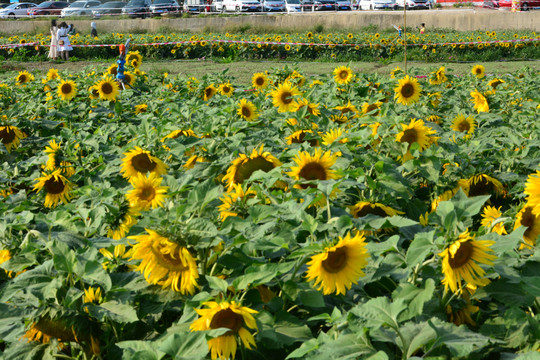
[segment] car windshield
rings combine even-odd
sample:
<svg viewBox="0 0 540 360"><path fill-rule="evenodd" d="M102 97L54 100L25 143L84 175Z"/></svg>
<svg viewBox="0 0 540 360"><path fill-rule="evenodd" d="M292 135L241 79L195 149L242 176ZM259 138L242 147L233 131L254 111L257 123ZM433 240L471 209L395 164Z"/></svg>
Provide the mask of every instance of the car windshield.
<svg viewBox="0 0 540 360"><path fill-rule="evenodd" d="M72 8L81 8L85 6L86 2L82 1L77 1L75 2L68 7Z"/></svg>
<svg viewBox="0 0 540 360"><path fill-rule="evenodd" d="M15 4L12 4L6 7L5 9L13 9L18 8L16 7L20 5L17 3L13 3Z"/></svg>
<svg viewBox="0 0 540 360"><path fill-rule="evenodd" d="M39 8L46 8L50 7L53 3L54 2L48 1L43 3L42 3L37 6Z"/></svg>
<svg viewBox="0 0 540 360"><path fill-rule="evenodd" d="M300 4L300 0L287 0L287 3L290 4Z"/></svg>
<svg viewBox="0 0 540 360"><path fill-rule="evenodd" d="M124 6L125 4L121 2L109 2L101 5L98 7L105 8L120 8Z"/></svg>
<svg viewBox="0 0 540 360"><path fill-rule="evenodd" d="M171 4L172 4L172 1L170 0L155 0L154 3L154 5Z"/></svg>
<svg viewBox="0 0 540 360"><path fill-rule="evenodd" d="M144 0L133 0L131 1L126 5L131 6L143 6L145 4Z"/></svg>

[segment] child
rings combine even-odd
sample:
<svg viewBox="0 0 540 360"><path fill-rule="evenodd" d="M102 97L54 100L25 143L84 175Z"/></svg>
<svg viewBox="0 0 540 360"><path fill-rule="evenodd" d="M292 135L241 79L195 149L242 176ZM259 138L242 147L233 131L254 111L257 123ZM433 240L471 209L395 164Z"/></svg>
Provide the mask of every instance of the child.
<svg viewBox="0 0 540 360"><path fill-rule="evenodd" d="M91 37L98 37L96 26L96 23L95 22L91 22Z"/></svg>
<svg viewBox="0 0 540 360"><path fill-rule="evenodd" d="M425 23L421 23L420 32L420 34L424 34L425 32Z"/></svg>

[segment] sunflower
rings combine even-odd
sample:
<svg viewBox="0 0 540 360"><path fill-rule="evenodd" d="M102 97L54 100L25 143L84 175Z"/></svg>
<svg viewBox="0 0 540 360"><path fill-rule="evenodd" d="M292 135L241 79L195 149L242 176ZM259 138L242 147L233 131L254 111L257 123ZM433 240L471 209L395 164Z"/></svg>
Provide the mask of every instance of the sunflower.
<svg viewBox="0 0 540 360"><path fill-rule="evenodd" d="M353 80L354 76L351 69L348 67L344 66L340 66L340 67L335 68L333 72L335 82L340 85L344 85L349 83Z"/></svg>
<svg viewBox="0 0 540 360"><path fill-rule="evenodd" d="M497 78L488 82L488 86L491 86L494 90L500 85L504 83L505 83L505 81L499 78Z"/></svg>
<svg viewBox="0 0 540 360"><path fill-rule="evenodd" d="M234 87L229 83L231 82L227 82L219 85L219 92L223 95L229 97L231 97L232 96L234 92Z"/></svg>
<svg viewBox="0 0 540 360"><path fill-rule="evenodd" d="M0 265L8 261L12 258L12 256L10 251L6 249L2 249L4 250L0 250ZM13 271L5 270L0 269L0 273L6 272L5 273L9 278L13 277Z"/></svg>
<svg viewBox="0 0 540 360"><path fill-rule="evenodd" d="M371 103L365 102L362 106L362 114L366 115L369 114L373 116L377 116L382 105L382 101L376 101L376 102L369 104Z"/></svg>
<svg viewBox="0 0 540 360"><path fill-rule="evenodd" d="M520 249L533 247L536 245L538 237L540 236L540 214L533 214L533 206L526 205L523 209L520 210L516 216L516 220L514 226L514 231L521 226L523 226L527 228L523 236L524 244L520 245Z"/></svg>
<svg viewBox="0 0 540 360"><path fill-rule="evenodd" d="M257 90L262 90L266 88L270 83L270 81L268 77L265 73L255 73L252 77L252 86Z"/></svg>
<svg viewBox="0 0 540 360"><path fill-rule="evenodd" d="M488 175L484 174L477 174L468 179L463 179L458 181L458 185L468 197L486 195L505 196L506 192L502 183L498 180Z"/></svg>
<svg viewBox="0 0 540 360"><path fill-rule="evenodd" d="M239 105L238 104L237 114L242 118L248 121L251 121L257 119L259 115L257 108L251 101L247 101L246 99L241 99Z"/></svg>
<svg viewBox="0 0 540 360"><path fill-rule="evenodd" d="M134 84L136 79L136 75L128 71L125 71L124 74L124 78L123 82L129 84L132 88Z"/></svg>
<svg viewBox="0 0 540 360"><path fill-rule="evenodd" d="M8 126L0 126L0 139L6 148L9 153L13 149L17 148L20 144L20 139L26 138L26 134L18 128L14 126L6 125Z"/></svg>
<svg viewBox="0 0 540 360"><path fill-rule="evenodd" d="M50 174L42 173L42 177L36 179L37 183L34 185L34 189L38 192L45 188L46 195L44 203L45 207L56 207L59 201L67 204L72 197L70 193L72 189L72 184L61 174L61 170L59 169Z"/></svg>
<svg viewBox="0 0 540 360"><path fill-rule="evenodd" d="M192 92L196 90L197 90L199 84L199 80L197 78L193 77L191 77L186 83L186 85L189 91Z"/></svg>
<svg viewBox="0 0 540 360"><path fill-rule="evenodd" d="M197 137L197 135L190 129L186 129L188 130L175 130L171 132L160 140L163 142L167 139L175 139L181 137Z"/></svg>
<svg viewBox="0 0 540 360"><path fill-rule="evenodd" d="M494 232L500 235L504 235L507 234L505 227L503 222L498 222L494 225L495 221L500 218L502 214L500 210L500 207L498 208L491 206L485 206L483 210L482 215L481 225L489 229L490 232Z"/></svg>
<svg viewBox="0 0 540 360"><path fill-rule="evenodd" d="M89 96L89 98L93 100L94 99L98 99L100 96L97 85L93 85L88 88Z"/></svg>
<svg viewBox="0 0 540 360"><path fill-rule="evenodd" d="M293 159L297 166L293 166L288 174L290 176L298 180L305 180L309 181L318 180L325 180L336 179L340 176L336 175L336 171L331 169L331 168L335 163L337 156L336 154L332 155L330 151L323 153L321 149L315 149L314 156L307 152L299 152ZM294 186L297 188L305 189L309 187L316 187L316 185L302 183Z"/></svg>
<svg viewBox="0 0 540 360"><path fill-rule="evenodd" d="M396 210L390 207L380 203L365 201L360 201L350 208L352 216L355 218L360 218L366 216L370 214L382 217L388 217L397 215L404 214L404 212Z"/></svg>
<svg viewBox="0 0 540 360"><path fill-rule="evenodd" d="M445 66L441 67L436 71L431 73L431 76L429 80L430 84L436 85L441 84L447 81L448 80L445 74Z"/></svg>
<svg viewBox="0 0 540 360"><path fill-rule="evenodd" d="M474 104L474 108L478 113L483 112L489 112L489 105L485 96L481 93L476 90L470 93L471 98L472 96L471 102L475 103Z"/></svg>
<svg viewBox="0 0 540 360"><path fill-rule="evenodd" d="M300 91L294 86L289 82L285 82L280 84L272 91L270 93L272 97L274 106L277 107L279 112L285 112L290 111L294 108L295 102L292 97L301 95Z"/></svg>
<svg viewBox="0 0 540 360"><path fill-rule="evenodd" d="M394 98L397 99L397 102L407 106L416 102L420 99L420 95L422 88L416 78L411 77L408 75L399 81L398 86L394 89L396 94Z"/></svg>
<svg viewBox="0 0 540 360"><path fill-rule="evenodd" d="M103 300L101 288L97 287L96 288L90 287L86 289L84 289L83 303L94 303L98 304Z"/></svg>
<svg viewBox="0 0 540 360"><path fill-rule="evenodd" d="M462 292L462 279L469 285L476 286L484 286L488 284L489 280L483 277L486 271L480 267L477 263L488 265L493 265L492 260L496 259L496 255L490 254L493 250L489 248L496 242L485 240L476 240L470 234L468 230L459 235L459 238L438 255L443 257L442 264L442 272L445 277L442 281L445 287L445 292L450 288L453 293Z"/></svg>
<svg viewBox="0 0 540 360"><path fill-rule="evenodd" d="M98 83L94 85L96 88L100 98L103 100L115 101L120 89L118 83L114 79L110 78L105 78Z"/></svg>
<svg viewBox="0 0 540 360"><path fill-rule="evenodd" d="M34 76L27 71L22 71L20 72L19 72L16 78L16 81L17 85L21 85L22 84L27 83L34 80Z"/></svg>
<svg viewBox="0 0 540 360"><path fill-rule="evenodd" d="M223 182L225 182L228 190L232 190L236 184L241 184L245 181L248 180L255 171L259 170L267 172L281 165L280 161L268 152L263 151L264 146L263 145L258 149L253 149L251 155L240 154L239 157L232 161L231 166L227 169L227 173L223 178Z"/></svg>
<svg viewBox="0 0 540 360"><path fill-rule="evenodd" d="M111 64L106 71L106 74L111 75L114 77L117 75L118 65L116 64Z"/></svg>
<svg viewBox="0 0 540 360"><path fill-rule="evenodd" d="M131 208L128 203L123 203L118 212L114 217L107 232L107 237L111 238L114 240L119 240L125 237L130 230L137 222L137 218L140 214L136 208Z"/></svg>
<svg viewBox="0 0 540 360"><path fill-rule="evenodd" d="M58 86L57 92L58 96L62 98L64 100L69 100L76 96L77 90L76 83L70 80L62 80Z"/></svg>
<svg viewBox="0 0 540 360"><path fill-rule="evenodd" d="M356 107L356 106L351 104L350 99L347 104L342 106L337 106L333 109L340 111L341 115L343 115L347 116L347 118L353 119L357 117L359 112ZM336 122L341 122L339 121L333 121Z"/></svg>
<svg viewBox="0 0 540 360"><path fill-rule="evenodd" d="M440 203L441 202L450 200L458 192L459 188L460 187L456 187L456 188L449 190L446 191L435 199L433 201L431 205L431 212L434 212L437 208Z"/></svg>
<svg viewBox="0 0 540 360"><path fill-rule="evenodd" d="M234 184L234 191L230 191L224 194L220 199L222 203L218 208L220 213L219 218L223 221L230 216L239 216L239 211L246 211L246 201L256 195L255 191L248 187L245 192L240 184Z"/></svg>
<svg viewBox="0 0 540 360"><path fill-rule="evenodd" d="M234 301L229 302L227 301L218 302L210 301L202 304L208 308L194 310L201 316L191 324L190 331L203 331L224 328L230 329L226 333L215 338L208 340L208 346L211 353L212 360L221 359L219 360L234 359L237 347L237 335L248 350L256 346L253 335L245 327L256 330L258 329L253 315L259 312L247 307L244 307Z"/></svg>
<svg viewBox="0 0 540 360"><path fill-rule="evenodd" d="M310 115L316 116L320 115L320 111L318 108L319 104L311 103L306 99L302 99L295 101L295 102L291 109L292 112L297 112L301 110L301 109L305 107Z"/></svg>
<svg viewBox="0 0 540 360"><path fill-rule="evenodd" d="M322 140L322 144L328 146L332 144L333 142L337 141L342 144L348 142L349 139L344 136L347 132L347 131L340 128L336 128L338 129L332 129L322 135L321 136Z"/></svg>
<svg viewBox="0 0 540 360"><path fill-rule="evenodd" d="M142 62L143 58L139 51L130 51L126 56L125 61L126 59L126 63L136 68L138 68ZM133 63L134 60L135 62L138 66L135 66Z"/></svg>
<svg viewBox="0 0 540 360"><path fill-rule="evenodd" d="M197 280L199 276L196 261L187 248L183 247L178 244L173 242L154 231L149 229L145 229L148 235L129 236L129 238L137 241L132 250L132 256L130 260L141 260L135 271L141 272L148 283L161 285L164 290L169 287L174 291L179 292L182 294L193 294L198 287Z"/></svg>
<svg viewBox="0 0 540 360"><path fill-rule="evenodd" d="M451 305L447 305L446 310L445 309L449 321L453 323L457 326L464 325L476 326L476 322L472 319L471 315L479 311L479 307L471 304L468 302L462 307L457 309L452 307Z"/></svg>
<svg viewBox="0 0 540 360"><path fill-rule="evenodd" d="M147 112L148 106L147 104L138 104L140 105L135 105L135 114L139 114Z"/></svg>
<svg viewBox="0 0 540 360"><path fill-rule="evenodd" d="M58 79L56 78L60 78L60 76L57 69L52 68L50 69L49 69L47 73L46 78L48 81Z"/></svg>
<svg viewBox="0 0 540 360"><path fill-rule="evenodd" d="M423 120L417 120L413 118L409 125L401 124L403 130L396 135L396 141L402 143L408 143L407 153L403 156L402 160L405 161L409 160L413 158L409 151L410 148L413 143L417 143L420 147L420 151L427 149L431 144L435 142L439 138L432 136L437 132L426 125L425 127Z"/></svg>
<svg viewBox="0 0 540 360"><path fill-rule="evenodd" d="M484 66L480 65L476 65L472 68L471 73L474 75L478 78L483 78L485 75L485 70Z"/></svg>
<svg viewBox="0 0 540 360"><path fill-rule="evenodd" d="M305 139L306 135L310 134L314 134L312 130L299 130L292 133L292 134L285 138L287 142L287 144L300 143L308 142L310 145L314 147L319 146L319 142L316 138L312 139Z"/></svg>
<svg viewBox="0 0 540 360"><path fill-rule="evenodd" d="M310 261L307 263L308 268L306 276L308 282L315 280L314 285L319 291L322 289L324 295L335 293L345 295L346 290L350 289L353 283L357 284L359 278L365 276L362 270L367 264L369 254L366 248L365 237L358 232L352 238L348 232L344 239L340 237L338 243L333 246L325 248L322 253L312 256Z"/></svg>
<svg viewBox="0 0 540 360"><path fill-rule="evenodd" d="M147 176L141 173L140 173L135 177L131 177L130 179L133 189L126 194L126 198L130 204L130 206L136 209L145 210L152 208L162 207L164 201L167 196L166 194L168 187L160 186L163 178L153 172Z"/></svg>
<svg viewBox="0 0 540 360"><path fill-rule="evenodd" d="M476 124L475 123L474 117L472 116L464 117L466 116L460 114L454 119L452 124L451 127L452 130L464 133L466 133L465 138L470 138L474 132Z"/></svg>
<svg viewBox="0 0 540 360"><path fill-rule="evenodd" d="M528 176L525 186L524 194L527 195L527 205L532 206L532 211L534 215L540 215L540 171L537 170L535 174L532 174Z"/></svg>
<svg viewBox="0 0 540 360"><path fill-rule="evenodd" d="M204 101L208 101L216 94L218 90L214 85L215 84L211 84L205 88L203 92L203 99Z"/></svg>
<svg viewBox="0 0 540 360"><path fill-rule="evenodd" d="M141 149L140 147L137 147L124 154L125 156L122 161L121 170L123 177L128 178L136 177L139 174L145 174L148 172L156 173L158 175L162 175L166 173L167 167L162 161L152 155L149 151Z"/></svg>

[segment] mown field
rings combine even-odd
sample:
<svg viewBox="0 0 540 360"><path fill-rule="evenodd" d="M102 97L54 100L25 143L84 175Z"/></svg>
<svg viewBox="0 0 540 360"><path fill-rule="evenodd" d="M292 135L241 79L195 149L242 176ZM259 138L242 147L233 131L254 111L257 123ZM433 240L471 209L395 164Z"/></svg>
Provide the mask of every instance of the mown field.
<svg viewBox="0 0 540 360"><path fill-rule="evenodd" d="M137 51L128 55L127 79L133 87L121 91L112 76L117 67L98 65L79 71L3 72L0 87L0 193L0 356L4 359L304 359L450 359L533 359L540 349L540 252L536 244L540 230L539 70L527 68L499 76L488 75L480 62L458 77L443 66L419 73L395 68L385 74L361 74L341 65L320 76L305 76L300 66L286 66L250 74L251 84L240 83L227 72L196 77L140 70L144 60Z"/></svg>

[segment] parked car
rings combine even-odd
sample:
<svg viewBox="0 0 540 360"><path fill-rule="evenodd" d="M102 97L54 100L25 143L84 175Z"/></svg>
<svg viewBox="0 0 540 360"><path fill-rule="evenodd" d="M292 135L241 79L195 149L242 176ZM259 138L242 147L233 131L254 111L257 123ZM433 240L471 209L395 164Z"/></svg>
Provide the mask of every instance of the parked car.
<svg viewBox="0 0 540 360"><path fill-rule="evenodd" d="M348 11L352 10L352 5L351 0L336 0L337 10L342 11Z"/></svg>
<svg viewBox="0 0 540 360"><path fill-rule="evenodd" d="M153 4L149 7L150 12L154 15L159 15L165 13L179 13L181 8L176 0L155 0Z"/></svg>
<svg viewBox="0 0 540 360"><path fill-rule="evenodd" d="M317 11L324 11L329 10L333 11L337 10L337 5L336 0L314 0L314 10Z"/></svg>
<svg viewBox="0 0 540 360"><path fill-rule="evenodd" d="M11 4L7 3L1 3L0 5L0 9L3 9L9 6Z"/></svg>
<svg viewBox="0 0 540 360"><path fill-rule="evenodd" d="M111 1L104 3L97 7L92 9L92 13L93 17L97 18L108 15L117 15L122 13L122 8L125 7L126 3L121 1Z"/></svg>
<svg viewBox="0 0 540 360"><path fill-rule="evenodd" d="M31 16L48 15L60 15L62 9L66 8L70 5L68 2L60 1L46 1L34 7L27 10L27 15Z"/></svg>
<svg viewBox="0 0 540 360"><path fill-rule="evenodd" d="M223 0L214 0L212 3L212 9L210 10L217 12L222 12L223 4Z"/></svg>
<svg viewBox="0 0 540 360"><path fill-rule="evenodd" d="M519 1L519 7L521 11L527 11L531 9L531 8L535 8L540 7L540 0L523 0ZM498 4L501 9L511 9L512 7L512 0L499 0Z"/></svg>
<svg viewBox="0 0 540 360"><path fill-rule="evenodd" d="M4 19L7 18L14 18L27 16L27 13L28 9L38 6L34 3L22 2L24 3L19 3L7 4L10 5L4 8L5 9L0 10L0 18Z"/></svg>
<svg viewBox="0 0 540 360"><path fill-rule="evenodd" d="M61 17L72 16L79 16L92 15L92 10L97 7L101 5L101 1L93 0L86 1L76 1L66 8L62 9L61 13Z"/></svg>
<svg viewBox="0 0 540 360"><path fill-rule="evenodd" d="M430 7L430 1L428 0L397 0L396 3L396 7L401 8L407 5L407 9L429 9ZM405 4L406 1L406 5Z"/></svg>
<svg viewBox="0 0 540 360"><path fill-rule="evenodd" d="M152 4L150 0L130 0L122 9L122 14L127 15L133 18L139 17L141 18L145 18L149 15L150 11L149 9Z"/></svg>
<svg viewBox="0 0 540 360"><path fill-rule="evenodd" d="M254 12L261 11L262 7L260 1L252 0L224 0L223 3L222 12L230 11L241 12Z"/></svg>
<svg viewBox="0 0 540 360"><path fill-rule="evenodd" d="M359 9L362 10L371 10L392 9L397 9L396 0L360 0L359 3Z"/></svg>
<svg viewBox="0 0 540 360"><path fill-rule="evenodd" d="M499 8L499 0L484 0L483 5L484 8Z"/></svg>
<svg viewBox="0 0 540 360"><path fill-rule="evenodd" d="M268 12L282 12L286 11L286 5L284 1L282 0L262 0L261 3L263 11Z"/></svg>

